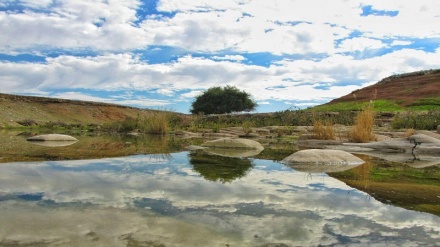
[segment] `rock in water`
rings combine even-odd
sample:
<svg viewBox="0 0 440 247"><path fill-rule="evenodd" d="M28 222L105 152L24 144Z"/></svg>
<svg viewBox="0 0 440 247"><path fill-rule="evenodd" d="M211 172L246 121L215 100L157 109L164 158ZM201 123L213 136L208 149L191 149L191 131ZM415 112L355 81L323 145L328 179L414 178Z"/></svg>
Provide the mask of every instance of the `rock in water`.
<svg viewBox="0 0 440 247"><path fill-rule="evenodd" d="M264 148L259 142L253 140L237 138L223 138L215 140L206 142L201 146L208 148L203 150L210 154L227 157L233 157L240 158L251 157L259 154Z"/></svg>
<svg viewBox="0 0 440 247"><path fill-rule="evenodd" d="M282 162L289 166L298 171L312 173L321 173L338 172L347 170L355 167L364 163L363 160L347 152L338 150L307 149L309 150L302 150L295 153L284 159Z"/></svg>
<svg viewBox="0 0 440 247"><path fill-rule="evenodd" d="M27 138L27 141L77 141L79 140L69 135L55 134L46 134L42 135L39 135Z"/></svg>
<svg viewBox="0 0 440 247"><path fill-rule="evenodd" d="M283 163L292 164L303 164L307 163L309 164L332 165L359 165L364 163L363 160L347 152L340 150L334 150L312 149L302 150L295 153L289 156L283 160Z"/></svg>
<svg viewBox="0 0 440 247"><path fill-rule="evenodd" d="M219 139L206 142L201 145L204 147L216 148L229 149L233 149L254 150L262 150L265 148L258 142L253 140L237 138L223 138Z"/></svg>

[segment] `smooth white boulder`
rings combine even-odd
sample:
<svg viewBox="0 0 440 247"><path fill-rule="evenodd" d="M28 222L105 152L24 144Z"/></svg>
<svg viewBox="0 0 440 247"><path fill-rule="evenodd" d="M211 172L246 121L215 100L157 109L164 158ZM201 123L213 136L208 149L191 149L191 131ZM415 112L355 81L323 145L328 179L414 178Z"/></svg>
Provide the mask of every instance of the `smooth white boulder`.
<svg viewBox="0 0 440 247"><path fill-rule="evenodd" d="M312 173L325 173L345 171L346 170L351 169L364 163L363 160L347 152L340 150L311 149L310 149L299 151L285 158L282 162L289 166L298 171Z"/></svg>
<svg viewBox="0 0 440 247"><path fill-rule="evenodd" d="M330 165L359 165L364 163L363 160L345 151L339 150L315 149L308 149L306 150L302 150L295 153L287 157L283 161L283 163L292 164L309 164Z"/></svg>
<svg viewBox="0 0 440 247"><path fill-rule="evenodd" d="M27 141L79 141L76 138L68 135L58 134L42 134L44 135L39 135L27 138Z"/></svg>
<svg viewBox="0 0 440 247"><path fill-rule="evenodd" d="M201 145L204 147L215 148L234 149L255 150L262 150L265 148L258 142L253 140L238 138L220 138L222 139L218 139L206 142Z"/></svg>

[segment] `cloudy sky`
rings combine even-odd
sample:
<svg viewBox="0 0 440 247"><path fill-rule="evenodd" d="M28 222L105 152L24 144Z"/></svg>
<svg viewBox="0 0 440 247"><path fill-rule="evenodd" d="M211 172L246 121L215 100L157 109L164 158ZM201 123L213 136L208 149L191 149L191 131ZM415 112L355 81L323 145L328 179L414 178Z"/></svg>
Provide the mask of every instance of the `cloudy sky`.
<svg viewBox="0 0 440 247"><path fill-rule="evenodd" d="M232 85L251 94L258 103L257 112L269 112L316 105L346 94L390 75L440 67L440 0L387 0L232 0L213 1L203 0L0 0L0 92L6 93L108 102L145 108L166 109L187 113L194 97L210 87Z"/></svg>

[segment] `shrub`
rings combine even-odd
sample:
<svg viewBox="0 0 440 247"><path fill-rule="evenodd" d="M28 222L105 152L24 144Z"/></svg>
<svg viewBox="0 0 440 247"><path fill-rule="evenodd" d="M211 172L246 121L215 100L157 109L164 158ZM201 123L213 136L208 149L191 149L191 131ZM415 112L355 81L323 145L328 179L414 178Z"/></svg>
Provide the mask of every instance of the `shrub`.
<svg viewBox="0 0 440 247"><path fill-rule="evenodd" d="M322 120L315 120L313 123L313 131L312 129L313 137L314 139L325 140L334 140L336 139L335 134L333 128L333 126L329 120L324 121Z"/></svg>
<svg viewBox="0 0 440 247"><path fill-rule="evenodd" d="M25 126L31 126L38 125L36 121L32 119L26 119L22 120L16 122L19 124Z"/></svg>
<svg viewBox="0 0 440 247"><path fill-rule="evenodd" d="M166 112L156 112L146 117L142 120L142 124L140 126L140 130L143 132L150 134L158 134L163 135L167 133L169 129L169 114Z"/></svg>
<svg viewBox="0 0 440 247"><path fill-rule="evenodd" d="M355 118L355 124L349 134L349 139L354 142L367 142L376 140L375 136L373 132L373 128L375 119L375 112L372 105L369 105L369 106L360 112L359 112Z"/></svg>
<svg viewBox="0 0 440 247"><path fill-rule="evenodd" d="M431 110L427 112L418 112L410 111L398 114L394 119L391 126L395 129L408 128L423 130L435 130L440 123L440 110Z"/></svg>

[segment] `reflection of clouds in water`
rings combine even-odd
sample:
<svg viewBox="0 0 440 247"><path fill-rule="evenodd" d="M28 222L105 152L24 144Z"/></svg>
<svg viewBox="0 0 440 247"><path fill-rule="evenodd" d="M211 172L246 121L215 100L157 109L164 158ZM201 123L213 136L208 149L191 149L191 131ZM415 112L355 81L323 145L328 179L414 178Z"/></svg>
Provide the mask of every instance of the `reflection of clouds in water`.
<svg viewBox="0 0 440 247"><path fill-rule="evenodd" d="M362 243L372 243L376 238L379 243L386 240L394 244L404 241L415 244L421 235L426 241L439 241L440 219L432 215L414 212L380 203L363 192L357 191L340 181L324 175L299 173L274 162L254 160L256 168L249 171L246 176L225 184L207 181L194 173L187 163L186 153L173 154L171 160L153 157L151 161L149 156L136 156L112 159L33 163L13 163L0 165L0 199L1 205L13 202L10 195L23 194L42 194L41 200L74 207L75 203L97 205L104 208L143 209L159 215L173 215L183 222L189 222L195 228L200 227L211 229L222 236L233 236L249 242L249 245L268 242L293 242L300 245L334 244L341 240ZM105 224L92 214L90 220L98 224ZM133 227L141 227L134 220ZM75 207L71 213L75 218Z"/></svg>

